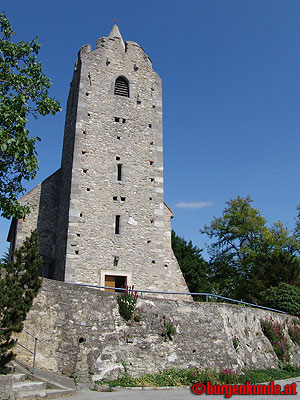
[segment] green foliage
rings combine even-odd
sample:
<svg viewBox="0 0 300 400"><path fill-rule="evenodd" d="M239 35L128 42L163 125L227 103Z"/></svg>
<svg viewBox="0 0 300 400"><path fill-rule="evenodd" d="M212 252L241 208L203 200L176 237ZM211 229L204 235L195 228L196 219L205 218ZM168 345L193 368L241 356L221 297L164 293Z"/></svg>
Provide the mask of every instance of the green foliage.
<svg viewBox="0 0 300 400"><path fill-rule="evenodd" d="M126 291L122 292L118 297L119 312L123 319L127 320L127 321L131 319L135 311L136 307L136 303L138 296L137 291L134 291L134 286L132 286L132 288L127 286Z"/></svg>
<svg viewBox="0 0 300 400"><path fill-rule="evenodd" d="M211 290L210 280L209 278L210 270L207 262L203 258L201 254L202 250L197 247L193 245L191 241L187 242L182 238L176 235L173 229L171 238L172 242L172 248L179 264L182 272L185 279L190 292L210 292ZM194 298L195 300L199 300L198 298Z"/></svg>
<svg viewBox="0 0 300 400"><path fill-rule="evenodd" d="M118 386L129 387L160 387L189 386L199 382L204 384L208 382L212 384L227 384L246 383L247 381L251 384L259 383L300 376L300 368L288 365L279 370L272 369L262 370L255 370L235 371L230 368L222 368L219 372L203 367L196 367L185 369L168 369L155 374L143 374L138 377L132 377L127 373L121 378L110 381L104 379L95 383L100 385L109 384L111 388Z"/></svg>
<svg viewBox="0 0 300 400"><path fill-rule="evenodd" d="M235 349L236 350L237 350L239 346L239 342L240 343L238 338L236 337L237 336L233 337L233 345Z"/></svg>
<svg viewBox="0 0 300 400"><path fill-rule="evenodd" d="M279 309L288 313L288 314L300 317L300 289L292 285L282 282L276 287L272 287L267 289L261 293L262 302L267 306L273 308Z"/></svg>
<svg viewBox="0 0 300 400"><path fill-rule="evenodd" d="M12 254L12 260L6 264L2 264L0 268L0 364L0 371L4 369L5 365L13 358L13 354L11 350L14 346L14 342L11 338L13 332L21 332L23 328L23 322L41 285L41 280L38 276L38 271L42 264L42 260L38 252L38 235L35 230L28 239L27 237L21 247Z"/></svg>
<svg viewBox="0 0 300 400"><path fill-rule="evenodd" d="M35 177L38 166L35 147L36 142L40 140L38 137L34 138L29 136L29 132L26 128L29 116L36 118L40 115L44 116L50 114L55 115L60 109L59 102L49 97L48 94L51 82L43 73L41 64L37 57L41 45L37 43L37 37L29 42L21 42L15 43L11 40L14 33L10 24L3 12L0 16L0 142L0 204L1 216L8 218L12 217L23 218L29 211L29 207L18 204L17 197L25 191L21 180L30 180Z"/></svg>
<svg viewBox="0 0 300 400"><path fill-rule="evenodd" d="M210 256L210 265L215 292L227 296L248 301L259 301L259 292L282 281L286 281L295 284L299 284L300 270L300 265L298 257L300 246L299 238L284 228L281 222L276 222L270 229L266 225L266 220L261 216L259 211L251 206L252 201L249 196L244 198L239 196L235 199L230 199L220 218L214 217L210 225L205 227L200 232L206 234L211 239L216 239L208 248Z"/></svg>
<svg viewBox="0 0 300 400"><path fill-rule="evenodd" d="M225 368L221 370L219 374L219 381L220 379L221 383L228 384L235 384L239 382L239 375L238 371L234 371L233 369L229 368Z"/></svg>
<svg viewBox="0 0 300 400"><path fill-rule="evenodd" d="M283 282L296 286L300 286L300 262L299 257L291 254L286 251L282 252L277 251L270 254L263 254L256 257L256 260L249 279L249 287L248 294L250 301L256 300L260 303L265 304L264 293L265 290L271 287L276 287Z"/></svg>
<svg viewBox="0 0 300 400"><path fill-rule="evenodd" d="M288 343L288 339L284 336L284 326L277 322L275 322L271 316L269 320L261 320L261 324L262 330L265 335L270 341L277 356L279 360L283 362L288 363L290 359L289 351L290 347Z"/></svg>
<svg viewBox="0 0 300 400"><path fill-rule="evenodd" d="M168 318L164 316L163 317L161 321L162 325L161 337L162 335L165 339L166 342L169 338L169 340L173 340L172 336L174 336L175 332L176 332L175 327L171 319Z"/></svg>

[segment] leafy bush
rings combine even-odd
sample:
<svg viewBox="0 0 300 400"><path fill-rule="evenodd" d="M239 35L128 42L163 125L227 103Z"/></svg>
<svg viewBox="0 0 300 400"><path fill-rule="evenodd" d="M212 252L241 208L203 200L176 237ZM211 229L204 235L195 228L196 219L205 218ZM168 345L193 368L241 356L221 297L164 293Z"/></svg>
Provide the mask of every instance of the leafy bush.
<svg viewBox="0 0 300 400"><path fill-rule="evenodd" d="M120 294L117 299L119 307L119 312L123 319L127 320L127 321L131 319L136 308L136 302L138 297L138 293L134 290L134 286L130 287L131 286L127 286L125 291Z"/></svg>
<svg viewBox="0 0 300 400"><path fill-rule="evenodd" d="M173 340L172 337L175 333L175 327L171 319L168 318L164 316L163 317L161 321L162 323L162 330L161 335L164 337L167 342L168 338L169 340Z"/></svg>
<svg viewBox="0 0 300 400"><path fill-rule="evenodd" d="M288 313L288 314L300 317L300 289L296 286L285 283L281 283L276 287L272 287L263 291L261 295L264 305L272 308L279 309Z"/></svg>
<svg viewBox="0 0 300 400"><path fill-rule="evenodd" d="M284 335L284 326L276 322L270 316L270 320L261 320L261 325L263 332L268 339L271 343L276 354L279 359L284 362L288 362L290 360L288 339Z"/></svg>

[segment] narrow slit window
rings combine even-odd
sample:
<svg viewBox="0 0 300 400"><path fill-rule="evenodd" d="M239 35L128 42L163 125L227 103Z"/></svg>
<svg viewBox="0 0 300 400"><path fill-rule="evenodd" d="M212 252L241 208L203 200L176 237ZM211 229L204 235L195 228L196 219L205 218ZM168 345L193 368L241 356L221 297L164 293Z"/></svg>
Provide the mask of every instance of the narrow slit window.
<svg viewBox="0 0 300 400"><path fill-rule="evenodd" d="M116 215L115 220L115 234L120 234L120 215Z"/></svg>
<svg viewBox="0 0 300 400"><path fill-rule="evenodd" d="M124 96L125 97L129 97L129 85L128 81L125 77L121 76L119 76L116 80L115 82L114 93L116 95Z"/></svg>
<svg viewBox="0 0 300 400"><path fill-rule="evenodd" d="M117 179L118 181L122 181L122 164L117 164Z"/></svg>
<svg viewBox="0 0 300 400"><path fill-rule="evenodd" d="M117 256L114 257L114 261L113 265L116 266L118 265L119 257Z"/></svg>

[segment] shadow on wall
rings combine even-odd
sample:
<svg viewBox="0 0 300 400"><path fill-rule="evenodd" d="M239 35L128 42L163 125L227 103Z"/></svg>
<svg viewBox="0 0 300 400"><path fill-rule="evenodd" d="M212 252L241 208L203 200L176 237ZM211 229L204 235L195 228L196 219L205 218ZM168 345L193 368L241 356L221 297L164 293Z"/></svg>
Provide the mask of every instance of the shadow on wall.
<svg viewBox="0 0 300 400"><path fill-rule="evenodd" d="M59 200L59 193L61 178L61 171L60 169L41 183L41 187L39 207L37 223L37 230L39 234L39 242L40 254L43 259L43 264L39 272L42 277L53 279L55 275L55 253L56 241L57 219Z"/></svg>

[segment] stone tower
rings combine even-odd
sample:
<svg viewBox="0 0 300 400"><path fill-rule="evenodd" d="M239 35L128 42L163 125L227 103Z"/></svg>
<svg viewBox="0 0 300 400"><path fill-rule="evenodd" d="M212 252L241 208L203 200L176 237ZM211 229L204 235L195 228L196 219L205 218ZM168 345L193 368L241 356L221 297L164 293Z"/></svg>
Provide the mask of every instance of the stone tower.
<svg viewBox="0 0 300 400"><path fill-rule="evenodd" d="M188 291L185 282L171 248L170 229L171 210L164 204L163 195L162 91L160 78L152 68L152 62L137 43L128 40L125 44L118 28L115 24L108 37L98 38L95 50L91 51L90 45L83 46L80 50L76 64L68 98L61 169L24 197L23 201L36 206L26 221L13 222L10 233L10 240L18 245L35 225L40 231L42 254L48 261L43 274L54 279L113 287L133 284L139 289L174 291ZM40 213L51 214L43 219ZM46 223L50 218L53 224Z"/></svg>

